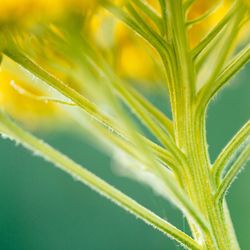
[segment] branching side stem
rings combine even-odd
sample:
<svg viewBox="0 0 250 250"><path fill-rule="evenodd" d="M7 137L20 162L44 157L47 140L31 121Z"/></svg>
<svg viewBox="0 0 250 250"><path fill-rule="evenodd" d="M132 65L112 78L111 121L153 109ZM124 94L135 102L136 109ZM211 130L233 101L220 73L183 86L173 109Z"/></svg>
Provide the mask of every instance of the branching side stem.
<svg viewBox="0 0 250 250"><path fill-rule="evenodd" d="M169 235L172 238L176 240L183 245L195 250L200 249L198 244L190 237L169 223L159 217L155 214L138 203L123 193L112 186L84 168L50 146L19 127L10 120L6 116L3 112L0 112L0 132L21 144L35 153L41 155L45 159L52 163L59 168L85 184L112 201L129 212L133 214L164 233Z"/></svg>

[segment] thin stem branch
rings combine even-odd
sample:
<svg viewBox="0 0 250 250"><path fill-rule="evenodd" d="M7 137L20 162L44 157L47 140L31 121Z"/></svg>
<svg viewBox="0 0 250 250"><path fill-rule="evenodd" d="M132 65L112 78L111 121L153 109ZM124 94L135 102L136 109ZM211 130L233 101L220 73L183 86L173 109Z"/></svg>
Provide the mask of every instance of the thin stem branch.
<svg viewBox="0 0 250 250"><path fill-rule="evenodd" d="M169 39L169 33L167 17L167 12L166 1L164 0L159 0L159 2L161 9L161 17L163 25L163 36L166 36L167 39Z"/></svg>
<svg viewBox="0 0 250 250"><path fill-rule="evenodd" d="M219 155L216 160L212 168L212 174L215 179L217 186L220 182L221 176L223 172L228 165L228 164L233 157L242 145L244 145L247 140L250 136L250 121L248 121L238 132L230 141Z"/></svg>
<svg viewBox="0 0 250 250"><path fill-rule="evenodd" d="M163 29L163 24L161 18L157 12L146 2L141 0L133 0L133 3L139 8L140 8L145 15L153 21L160 31L164 30Z"/></svg>
<svg viewBox="0 0 250 250"><path fill-rule="evenodd" d="M230 169L222 181L215 195L215 199L218 201L221 201L224 197L227 191L233 182L240 171L249 159L250 157L250 144L248 144L231 167Z"/></svg>
<svg viewBox="0 0 250 250"><path fill-rule="evenodd" d="M250 58L250 46L248 46L248 47L244 49L235 56L231 61L218 76L209 86L204 86L199 92L197 96L201 108L205 108L208 104L209 102L216 93L229 82L229 80L233 77L249 62Z"/></svg>
<svg viewBox="0 0 250 250"><path fill-rule="evenodd" d="M217 54L218 58L214 63L214 65L208 78L204 84L203 89L201 90L204 94L205 96L201 98L204 99L205 104L205 100L209 100L211 96L211 92L213 93L214 88L216 89L214 82L217 78L223 67L230 53L232 47L239 31L238 27L242 11L238 11L232 19L231 21L225 29L226 32L224 36L226 43L223 44L223 46Z"/></svg>
<svg viewBox="0 0 250 250"><path fill-rule="evenodd" d="M38 154L59 168L99 193L112 201L127 211L145 221L145 222L161 231L177 241L181 244L192 249L199 249L199 245L190 237L178 229L132 199L95 175L55 149L19 127L7 118L1 111L0 116L0 132L18 142L36 154Z"/></svg>
<svg viewBox="0 0 250 250"><path fill-rule="evenodd" d="M5 49L4 53L6 54L15 61L35 75L56 89L81 107L85 111L89 114L90 113L95 120L97 115L97 122L100 118L102 123L113 129L113 128L117 130L119 135L124 135L120 132L120 129L116 129L116 125L114 127L110 120L103 120L103 116L98 113L98 110L94 109L91 103L87 102L85 107L86 101L84 97L74 90L69 87L59 80L55 78L33 62L16 49L11 48L13 50ZM171 176L169 176L165 169L153 159L146 149L145 153L150 161L150 165L159 176L163 179L167 189L169 190L176 204L187 216L191 216L196 223L205 231L209 230L209 226L206 221L201 214L197 209L190 201L186 196L184 192L179 186L179 185L172 180ZM143 141L139 140L141 145L143 146ZM146 144L143 148L147 148Z"/></svg>
<svg viewBox="0 0 250 250"><path fill-rule="evenodd" d="M53 39L61 50L64 51L66 57L74 56L76 64L79 64L80 68L84 70L85 75L86 73L86 69L94 65L98 69L98 73L101 72L103 77L104 75L112 86L112 90L114 89L118 95L129 107L142 121L149 129L160 126L161 128L166 130L169 135L173 137L173 128L172 121L164 114L152 104L141 94L134 88L128 84L123 82L120 78L115 75L111 67L105 60L102 55L91 46L84 38L78 37L79 41L78 40L77 46L72 47L67 44L63 40L52 33ZM153 123L154 127L150 126L150 124L146 121L150 118L156 119L157 123ZM73 34L69 37L75 37L75 34ZM161 134L165 134L163 130ZM95 77L91 75L93 78ZM167 139L171 140L170 138Z"/></svg>
<svg viewBox="0 0 250 250"><path fill-rule="evenodd" d="M220 5L221 5L221 1L219 1L219 2L210 8L202 14L196 18L195 18L191 20L187 20L186 22L186 26L187 24L188 28L192 27L192 26L197 24L201 22L215 12Z"/></svg>
<svg viewBox="0 0 250 250"><path fill-rule="evenodd" d="M100 113L97 106L72 88L46 71L33 61L16 48L14 46L10 46L3 52L14 61L29 71L40 79L45 82L71 100L80 107L92 117L99 121L103 125L116 129L112 124L112 122L106 117Z"/></svg>
<svg viewBox="0 0 250 250"><path fill-rule="evenodd" d="M192 51L191 53L193 58L196 59L199 55L209 44L220 32L227 24L231 19L235 12L236 7L236 3L235 5L231 7L231 8L228 12L216 25L200 42Z"/></svg>
<svg viewBox="0 0 250 250"><path fill-rule="evenodd" d="M130 28L136 33L139 35L146 41L158 52L162 59L166 70L166 75L169 87L172 88L173 83L171 73L172 75L172 70L174 57L172 49L169 43L163 38L153 30L148 27L148 26L144 24L144 22L138 14L134 9L131 9L132 13L134 19L133 19L126 13L118 8L113 4L109 2L103 5L105 9L106 9ZM170 95L174 92L170 90ZM135 20L140 20L139 23Z"/></svg>
<svg viewBox="0 0 250 250"><path fill-rule="evenodd" d="M135 19L131 18L128 14L110 2L103 4L103 7L109 11L112 14L123 22L131 29L139 35L153 47L159 51L162 51L162 49L168 47L168 43L167 45L160 36L146 25L144 25L144 21L139 23L136 21L136 17ZM133 13L137 13L136 12L133 7L131 10L133 9ZM138 18L142 19L141 18L138 14L137 17Z"/></svg>
<svg viewBox="0 0 250 250"><path fill-rule="evenodd" d="M133 143L129 141L126 141L115 133L111 133L98 123L93 120L86 120L82 113L78 112L73 112L75 111L67 108L66 110L68 114L76 123L80 125L81 128L88 129L92 129L92 134L103 141L107 142L107 144L111 144L116 147L117 147L133 158L140 162L150 169L147 165L148 163L142 155L138 153L138 147ZM177 172L180 173L180 163L174 159L170 153L163 148L152 142L148 140L141 138L142 141L148 145L154 154L154 157L156 157L160 160L164 159L164 163L166 163L168 167L173 173Z"/></svg>
<svg viewBox="0 0 250 250"><path fill-rule="evenodd" d="M98 109L95 104L91 102L60 80L56 78L47 72L30 59L24 55L20 52L19 52L17 48L12 47L11 49L5 49L4 53L19 64L28 70L40 79L44 81L51 86L56 89L61 93L83 109L85 112L101 124L108 128L111 128L116 134L120 136L127 141L130 141L129 135L124 131L117 127L111 119L100 113ZM143 136L140 137L145 141ZM178 156L180 154L176 152Z"/></svg>
<svg viewBox="0 0 250 250"><path fill-rule="evenodd" d="M153 105L137 91L132 87L127 84L125 85L122 80L121 80L115 75L110 67L101 56L94 51L88 44L85 45L88 47L87 51L92 51L89 53L84 54L83 60L86 56L86 54L90 57L90 59L108 79L110 83L117 93L122 99L129 107L140 119L151 131L158 136L160 131L162 135L166 134L162 131L162 128L166 129L169 135L173 137L173 128L172 121L165 115ZM171 138L163 136L157 137L168 147L174 147L174 145L169 145ZM159 124L155 123L151 120L152 116ZM79 57L79 53L77 56ZM82 42L85 43L85 41Z"/></svg>
<svg viewBox="0 0 250 250"><path fill-rule="evenodd" d="M198 0L186 0L183 5L184 10L187 11L192 5L193 4Z"/></svg>
<svg viewBox="0 0 250 250"><path fill-rule="evenodd" d="M130 86L126 86L127 91L129 92L132 97L133 95L133 99L140 103L141 107L147 110L149 115L150 115L157 121L158 121L160 125L164 128L166 128L167 132L173 137L174 136L173 125L171 120L163 113L152 104L146 99L145 99L143 95L142 95L134 88Z"/></svg>

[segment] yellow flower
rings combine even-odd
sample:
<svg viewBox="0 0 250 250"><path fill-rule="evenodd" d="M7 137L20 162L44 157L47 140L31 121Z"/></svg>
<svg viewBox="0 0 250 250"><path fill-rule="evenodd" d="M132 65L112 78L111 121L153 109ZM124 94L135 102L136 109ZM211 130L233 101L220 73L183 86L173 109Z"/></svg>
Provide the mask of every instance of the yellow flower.
<svg viewBox="0 0 250 250"><path fill-rule="evenodd" d="M155 61L159 61L155 52L141 39L136 36L123 24L121 22L114 19L111 14L103 10L98 10L93 16L91 20L89 33L90 33L96 45L103 49L110 51L115 54L112 63L114 63L118 74L122 75L124 77L140 80L147 80L151 82L157 78L158 73L156 68L160 66L155 64ZM222 19L234 2L230 0L223 1L219 0L210 1L204 0L197 0L190 9L187 16L187 20L193 20L201 16L209 10L214 8L214 11L200 22L191 26L188 33L190 46L192 48ZM148 0L147 2L160 14L159 0ZM249 4L250 0L241 0Z"/></svg>
<svg viewBox="0 0 250 250"><path fill-rule="evenodd" d="M139 80L147 81L149 82L155 80L157 73L155 61L151 58L157 58L157 54L155 52L145 41L141 39L136 35L126 26L122 22L115 19L111 14L104 10L100 10L94 14L90 21L90 28L89 32L92 36L92 38L96 44L98 46L102 49L105 49L112 53L113 57L112 61L117 74L121 75L122 77Z"/></svg>
<svg viewBox="0 0 250 250"><path fill-rule="evenodd" d="M94 0L88 1L90 0L12 0L8 1L4 0L0 0L0 24L10 23L14 22L15 23L22 24L32 22L36 20L48 18L55 18L62 14L71 10L83 11L87 8L95 4Z"/></svg>
<svg viewBox="0 0 250 250"><path fill-rule="evenodd" d="M118 75L143 83L148 82L155 83L161 77L159 63L161 61L158 55L144 40L140 38L120 21L116 19L108 12L100 8L96 8L97 4L97 0L0 0L0 32L3 25L10 24L26 27L31 27L35 23L43 20L45 25L53 27L50 20L61 20L60 18L75 11L82 14L86 14L87 10L91 10L91 15L81 15L80 23L83 25L86 20L87 27L83 26L87 33L83 33L105 57ZM10 83L14 83L36 96L43 96L47 94L33 86L31 79L27 78L23 79L20 74L16 74L14 67L9 67L10 62L6 62L6 58L0 72L0 107L3 107L11 114L22 121L34 125L42 120L46 121L52 116L58 115L59 112L56 105L52 103L45 103L40 100L23 95L16 91ZM227 12L232 5L232 0L227 0L223 1L217 0L212 1L202 0L197 0L190 9L187 16L187 20L194 20L221 2L221 4L213 13L197 24L191 26L188 33L189 37L190 47L194 47L219 21ZM23 45L31 56L47 70L50 71L59 78L64 79L72 76L62 69L70 68L70 62L66 60L58 54L54 54L50 47L46 45L46 38L42 39L42 43L39 41L32 41L32 35L28 35L26 40L30 40L30 42ZM160 15L160 9L158 0L149 0L147 1ZM77 90L81 89L73 80L70 81L71 86ZM250 0L241 0L246 6L250 6ZM61 34L55 24L53 32ZM3 40L0 44L0 52L3 45ZM117 0L116 3L121 4L122 0ZM35 32L42 32L38 28ZM5 36L4 31L1 35ZM53 66L53 59L55 62Z"/></svg>
<svg viewBox="0 0 250 250"><path fill-rule="evenodd" d="M46 96L46 92L34 87L34 80L20 74L22 74L15 64L5 57L1 66L0 75L0 107L14 117L27 125L31 128L35 128L42 123L44 126L46 123L50 123L51 116L55 117L60 114L60 112L54 103L40 100L32 97L32 95L39 97L40 96ZM24 90L31 95L29 96L24 93L22 93Z"/></svg>

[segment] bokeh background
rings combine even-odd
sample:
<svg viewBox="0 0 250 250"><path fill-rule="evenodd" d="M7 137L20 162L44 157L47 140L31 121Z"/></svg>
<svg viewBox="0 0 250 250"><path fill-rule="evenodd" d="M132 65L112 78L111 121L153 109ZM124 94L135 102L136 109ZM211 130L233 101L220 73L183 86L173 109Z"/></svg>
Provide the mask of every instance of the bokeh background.
<svg viewBox="0 0 250 250"><path fill-rule="evenodd" d="M163 250L182 249L165 236L121 209L82 184L74 180L66 174L55 168L49 163L37 157L11 141L0 139L0 250L129 250ZM154 195L150 189L131 180L115 176L111 169L112 162L111 158L101 152L86 138L68 130L61 131L45 134L38 134L60 150L125 192L173 223L188 233L188 228L184 218L171 204ZM207 118L207 133L211 158L213 161L222 148L235 133L250 117L250 66L247 66L213 101L210 107ZM249 235L250 229L250 163L245 168L231 188L227 198L241 247L244 250L250 249ZM155 93L151 98L153 102L157 102L159 93Z"/></svg>

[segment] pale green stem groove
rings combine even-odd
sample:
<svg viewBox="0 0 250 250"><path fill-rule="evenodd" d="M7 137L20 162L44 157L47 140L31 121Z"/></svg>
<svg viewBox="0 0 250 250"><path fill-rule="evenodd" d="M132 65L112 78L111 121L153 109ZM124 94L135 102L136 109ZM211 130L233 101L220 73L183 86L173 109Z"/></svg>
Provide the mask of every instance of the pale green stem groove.
<svg viewBox="0 0 250 250"><path fill-rule="evenodd" d="M191 98L195 92L195 86L194 71L193 62L189 53L188 40L187 35L187 31L185 23L185 19L182 7L182 0L169 0L169 7L171 11L172 15L173 31L175 33L174 37L174 41L175 52L177 57L176 61L179 71L181 68L181 78L179 83L175 83L182 85L182 88L187 95L188 93L188 98Z"/></svg>
<svg viewBox="0 0 250 250"><path fill-rule="evenodd" d="M225 226L226 226L226 229L230 236L230 243L231 249L236 250L240 250L240 247L237 238L233 223L231 217L227 204L226 200L225 199L221 207L222 214Z"/></svg>
<svg viewBox="0 0 250 250"><path fill-rule="evenodd" d="M41 155L42 157L72 176L98 192L129 212L133 214L177 241L181 244L191 249L197 250L200 249L198 244L194 240L184 233L152 212L112 186L84 168L67 157L53 148L22 129L16 125L11 121L1 112L0 115L0 131L5 135L18 142L35 153Z"/></svg>
<svg viewBox="0 0 250 250"><path fill-rule="evenodd" d="M199 208L210 222L211 228L208 232L204 232L203 238L203 245L204 249L220 249L227 250L226 246L226 242L222 236L224 231L220 221L217 209L214 207L212 193L211 181L209 169L209 163L206 152L207 149L206 146L204 120L204 114L199 114L195 115L195 110L192 111L193 108L189 107L192 109L188 111L191 115L190 120L188 120L188 124L182 126L186 127L186 137L182 139L186 142L187 152L189 156L189 160L192 167L191 171L193 180L188 184L188 188L190 188L190 194L193 201L198 204ZM195 116L198 120L193 120Z"/></svg>

